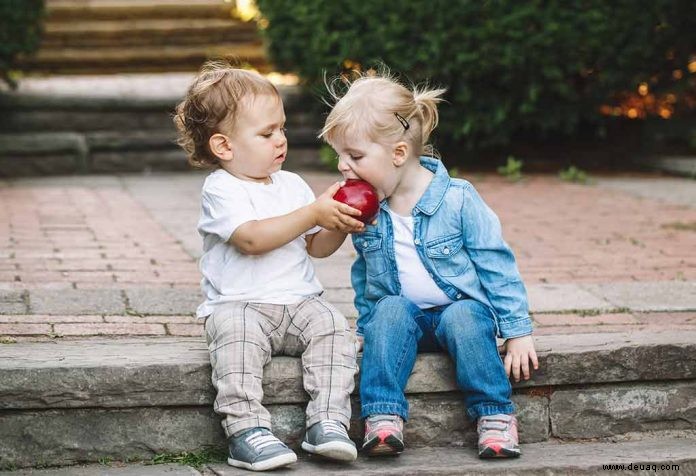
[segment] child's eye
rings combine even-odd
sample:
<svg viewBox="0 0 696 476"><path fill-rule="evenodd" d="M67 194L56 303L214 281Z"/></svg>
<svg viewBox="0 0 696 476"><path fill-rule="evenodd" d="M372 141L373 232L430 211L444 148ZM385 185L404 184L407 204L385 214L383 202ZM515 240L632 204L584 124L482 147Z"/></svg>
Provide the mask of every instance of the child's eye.
<svg viewBox="0 0 696 476"><path fill-rule="evenodd" d="M281 132L284 134L288 133L287 132L287 127L284 126L280 128Z"/></svg>
<svg viewBox="0 0 696 476"><path fill-rule="evenodd" d="M355 161L360 159L364 156L356 156L350 155L351 160L354 160Z"/></svg>
<svg viewBox="0 0 696 476"><path fill-rule="evenodd" d="M266 138L270 138L272 136L272 132L266 132L268 133L264 133L263 132L262 137Z"/></svg>

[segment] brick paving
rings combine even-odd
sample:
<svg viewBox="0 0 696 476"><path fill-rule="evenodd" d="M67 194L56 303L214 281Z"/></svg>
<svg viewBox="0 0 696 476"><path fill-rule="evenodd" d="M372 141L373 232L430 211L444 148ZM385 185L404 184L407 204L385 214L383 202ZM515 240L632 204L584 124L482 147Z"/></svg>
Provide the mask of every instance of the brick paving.
<svg viewBox="0 0 696 476"><path fill-rule="evenodd" d="M201 174L159 174L150 176L99 176L5 180L0 183L0 342L62 338L71 339L95 335L120 336L198 336L202 329L191 315L199 299L197 259L199 240L195 230ZM538 333L605 332L652 328L694 328L696 324L696 183L685 179L668 179L649 176L599 179L595 185L585 186L565 183L552 176L531 176L516 184L493 175L468 176L501 219L506 237L518 257L519 266L529 290ZM348 315L353 315L349 282L349 268L353 253L348 241L334 256L317 262L317 270L330 298ZM304 175L317 194L337 179L336 174L311 172Z"/></svg>

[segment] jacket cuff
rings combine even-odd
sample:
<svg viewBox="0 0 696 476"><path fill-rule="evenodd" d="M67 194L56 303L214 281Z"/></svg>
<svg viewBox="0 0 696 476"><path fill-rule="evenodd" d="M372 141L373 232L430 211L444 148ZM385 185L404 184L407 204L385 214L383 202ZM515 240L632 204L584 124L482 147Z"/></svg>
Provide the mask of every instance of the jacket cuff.
<svg viewBox="0 0 696 476"><path fill-rule="evenodd" d="M532 334L533 331L532 320L527 316L522 318L510 319L503 322L499 322L499 331L500 337L507 339L512 338L520 337Z"/></svg>

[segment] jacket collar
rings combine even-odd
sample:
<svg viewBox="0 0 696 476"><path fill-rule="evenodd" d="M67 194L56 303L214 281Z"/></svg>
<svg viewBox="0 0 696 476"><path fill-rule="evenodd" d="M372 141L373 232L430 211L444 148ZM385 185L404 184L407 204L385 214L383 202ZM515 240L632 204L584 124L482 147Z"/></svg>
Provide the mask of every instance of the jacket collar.
<svg viewBox="0 0 696 476"><path fill-rule="evenodd" d="M450 182L450 177L447 170L444 165L440 160L430 157L420 156L420 164L435 174L430 184L416 205L416 208L426 215L433 215L443 201Z"/></svg>
<svg viewBox="0 0 696 476"><path fill-rule="evenodd" d="M422 166L435 173L428 187L415 206L419 211L427 215L433 215L443 201L450 182L450 177L448 172L443 163L438 159L427 156L421 156L419 159ZM389 210L386 198L380 204L380 208L386 211Z"/></svg>

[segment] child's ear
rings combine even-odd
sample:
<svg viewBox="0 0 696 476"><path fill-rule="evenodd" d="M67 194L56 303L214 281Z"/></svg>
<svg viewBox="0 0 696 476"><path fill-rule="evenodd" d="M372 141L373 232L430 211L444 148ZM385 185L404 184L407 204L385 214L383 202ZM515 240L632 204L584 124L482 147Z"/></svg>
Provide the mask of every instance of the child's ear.
<svg viewBox="0 0 696 476"><path fill-rule="evenodd" d="M211 135L209 142L209 147L212 153L219 159L223 161L231 161L233 158L233 151L231 142L228 136L218 133Z"/></svg>
<svg viewBox="0 0 696 476"><path fill-rule="evenodd" d="M394 166L399 167L403 165L406 161L409 155L409 147L408 143L404 141L400 141L394 146L393 153L393 158L392 162Z"/></svg>

